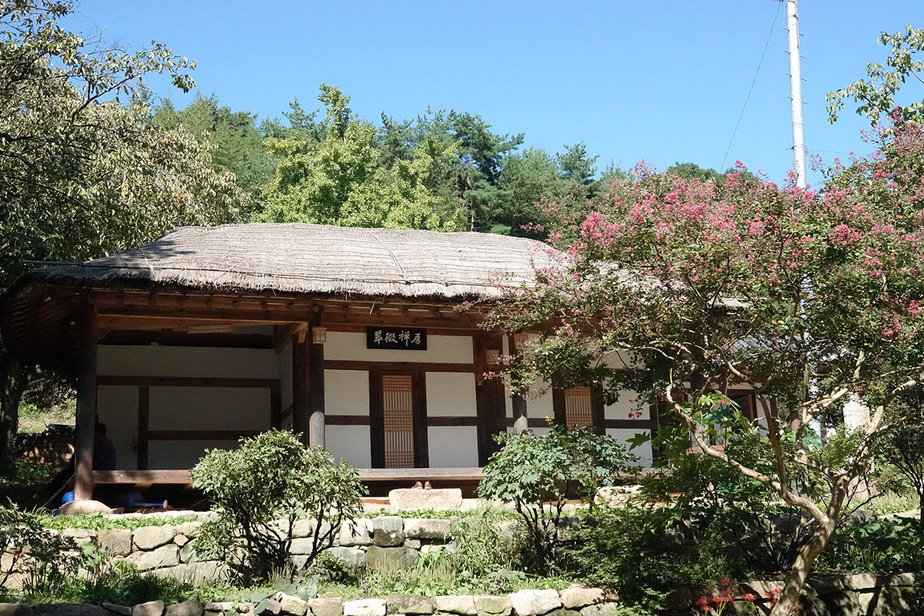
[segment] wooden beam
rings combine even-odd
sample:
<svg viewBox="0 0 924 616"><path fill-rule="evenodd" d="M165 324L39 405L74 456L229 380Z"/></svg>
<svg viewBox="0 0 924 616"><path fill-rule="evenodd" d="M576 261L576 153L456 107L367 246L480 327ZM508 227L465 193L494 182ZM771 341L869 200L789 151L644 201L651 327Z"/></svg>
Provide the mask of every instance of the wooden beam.
<svg viewBox="0 0 924 616"><path fill-rule="evenodd" d="M97 347L98 333L96 316L91 305L81 318L80 327L80 337L78 349L78 370L77 403L75 426L74 452L75 470L75 500L92 500L93 484L93 464L94 442L97 407Z"/></svg>
<svg viewBox="0 0 924 616"><path fill-rule="evenodd" d="M484 478L483 469L478 467L462 468L409 468L403 469L367 468L357 469L359 480L364 482L418 480L442 480L479 481ZM95 471L92 476L97 484L182 484L189 485L191 482L189 470L118 470L114 471Z"/></svg>
<svg viewBox="0 0 924 616"><path fill-rule="evenodd" d="M513 427L515 432L522 432L529 428L530 424L527 415L527 404L525 398L521 395L517 393L512 393L511 397L513 417ZM511 355L516 355L516 347L513 335L508 335L508 344Z"/></svg>
<svg viewBox="0 0 924 616"><path fill-rule="evenodd" d="M209 377L144 376L140 375L101 375L96 378L99 385L129 385L167 387L203 387L226 388L266 388L271 389L278 386L280 380L267 378Z"/></svg>
<svg viewBox="0 0 924 616"><path fill-rule="evenodd" d="M261 431L221 430L150 430L146 433L149 441L236 441L243 437L252 437L261 433Z"/></svg>
<svg viewBox="0 0 924 616"><path fill-rule="evenodd" d="M149 460L149 433L150 407L150 389L147 385L138 387L138 439L136 457L136 465L138 469L144 470L148 468Z"/></svg>
<svg viewBox="0 0 924 616"><path fill-rule="evenodd" d="M281 389L280 381L276 381L270 388L270 426L276 429L281 429L282 425Z"/></svg>
<svg viewBox="0 0 924 616"><path fill-rule="evenodd" d="M467 373L475 373L479 372L476 364L454 363L414 362L399 362L347 360L325 360L325 369L336 370L351 370L366 371L374 369L379 369L396 372L408 371Z"/></svg>

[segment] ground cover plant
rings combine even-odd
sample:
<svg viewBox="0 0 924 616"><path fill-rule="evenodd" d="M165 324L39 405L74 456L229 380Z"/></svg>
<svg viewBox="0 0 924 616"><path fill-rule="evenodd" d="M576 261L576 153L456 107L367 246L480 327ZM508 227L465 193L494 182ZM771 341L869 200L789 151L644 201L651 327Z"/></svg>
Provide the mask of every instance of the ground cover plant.
<svg viewBox="0 0 924 616"><path fill-rule="evenodd" d="M293 432L272 430L254 437L241 439L239 448L232 450L210 450L191 471L193 486L203 491L219 515L218 519L204 524L197 546L202 553L220 557L230 565L243 581L266 580L272 575L291 576L293 572L289 559L295 524L299 518L309 520L311 547L307 554L307 566L311 564L323 550L332 546L341 523L352 520L361 509L359 500L364 491L355 469L345 462L336 465L328 449L305 447Z"/></svg>

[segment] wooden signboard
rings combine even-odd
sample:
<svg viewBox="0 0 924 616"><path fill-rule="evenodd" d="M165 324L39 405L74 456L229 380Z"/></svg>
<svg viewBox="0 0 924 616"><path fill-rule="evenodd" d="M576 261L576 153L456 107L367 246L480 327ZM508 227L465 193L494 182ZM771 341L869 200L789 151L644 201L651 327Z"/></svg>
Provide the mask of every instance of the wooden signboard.
<svg viewBox="0 0 924 616"><path fill-rule="evenodd" d="M416 350L427 351L427 340L426 329L418 328L367 327L367 349Z"/></svg>

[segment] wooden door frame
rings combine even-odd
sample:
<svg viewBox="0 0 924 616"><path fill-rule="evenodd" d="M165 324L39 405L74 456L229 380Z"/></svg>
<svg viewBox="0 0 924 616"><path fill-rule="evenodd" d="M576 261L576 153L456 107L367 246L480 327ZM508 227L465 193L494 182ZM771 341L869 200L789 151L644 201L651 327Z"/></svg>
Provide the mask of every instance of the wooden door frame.
<svg viewBox="0 0 924 616"><path fill-rule="evenodd" d="M412 398L413 428L414 463L415 468L429 468L426 383L426 371L413 369L399 370L373 368L369 370L370 429L371 462L373 468L385 468L384 416L383 375L407 375L411 376Z"/></svg>

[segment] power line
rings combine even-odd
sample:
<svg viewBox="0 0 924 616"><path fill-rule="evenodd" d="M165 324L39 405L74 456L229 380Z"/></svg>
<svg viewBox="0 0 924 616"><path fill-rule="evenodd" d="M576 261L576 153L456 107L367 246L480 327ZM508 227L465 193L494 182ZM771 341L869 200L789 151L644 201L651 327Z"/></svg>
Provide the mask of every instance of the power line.
<svg viewBox="0 0 924 616"><path fill-rule="evenodd" d="M745 100L738 118L721 164L718 171L722 172L725 168L726 161L744 114L760 71L764 58L775 29L780 13L781 8L784 2L780 1L778 4L778 9L776 13L761 55L754 76L752 80Z"/></svg>

